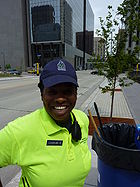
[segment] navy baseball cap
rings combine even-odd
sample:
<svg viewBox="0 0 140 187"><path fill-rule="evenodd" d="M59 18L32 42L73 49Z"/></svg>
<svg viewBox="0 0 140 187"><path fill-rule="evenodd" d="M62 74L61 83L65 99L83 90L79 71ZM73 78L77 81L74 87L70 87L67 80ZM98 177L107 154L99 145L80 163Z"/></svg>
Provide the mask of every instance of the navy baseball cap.
<svg viewBox="0 0 140 187"><path fill-rule="evenodd" d="M72 64L65 60L61 59L57 59L52 61L51 61L45 65L42 72L41 73L40 77L40 81L42 81L45 88L47 88L53 86L57 84L64 83L72 83L76 86L78 87L77 77L76 72Z"/></svg>

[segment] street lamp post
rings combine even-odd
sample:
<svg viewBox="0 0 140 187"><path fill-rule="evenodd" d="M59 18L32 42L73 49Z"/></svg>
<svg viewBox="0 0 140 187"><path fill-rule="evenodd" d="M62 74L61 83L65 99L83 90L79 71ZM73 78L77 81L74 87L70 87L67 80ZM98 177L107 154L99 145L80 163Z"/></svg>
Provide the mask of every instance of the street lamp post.
<svg viewBox="0 0 140 187"><path fill-rule="evenodd" d="M3 62L4 68L3 68L5 72L5 54L6 53L2 52L1 53L3 57Z"/></svg>
<svg viewBox="0 0 140 187"><path fill-rule="evenodd" d="M86 35L86 0L83 0L83 5L84 3L83 10L83 68L81 69L85 69L85 41L86 37L85 39Z"/></svg>

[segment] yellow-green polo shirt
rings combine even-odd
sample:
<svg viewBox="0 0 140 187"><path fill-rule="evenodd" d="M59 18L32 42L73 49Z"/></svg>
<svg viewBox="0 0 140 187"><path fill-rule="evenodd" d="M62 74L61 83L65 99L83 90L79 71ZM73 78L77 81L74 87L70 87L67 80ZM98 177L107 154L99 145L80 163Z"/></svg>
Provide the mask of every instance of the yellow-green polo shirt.
<svg viewBox="0 0 140 187"><path fill-rule="evenodd" d="M58 126L45 110L44 108L37 110L30 114L19 118L8 124L5 128L0 131L0 167L17 164L22 167L22 174L19 186L21 187L25 186L36 187L65 187L69 186L74 187L83 186L85 179L89 172L91 167L91 155L87 145L88 131L88 127L89 121L87 116L82 111L74 109L73 111L79 124L81 128L82 135L82 139L77 142L73 141L71 135L66 128Z"/></svg>

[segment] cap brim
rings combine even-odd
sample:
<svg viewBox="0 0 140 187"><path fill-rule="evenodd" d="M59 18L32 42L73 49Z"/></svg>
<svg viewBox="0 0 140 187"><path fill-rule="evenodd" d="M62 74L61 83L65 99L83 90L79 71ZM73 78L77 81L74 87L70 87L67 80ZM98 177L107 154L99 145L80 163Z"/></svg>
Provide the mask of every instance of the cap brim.
<svg viewBox="0 0 140 187"><path fill-rule="evenodd" d="M78 84L76 80L71 77L65 75L61 76L63 75L54 75L56 76L51 76L46 78L46 79L43 80L43 84L45 88L48 88L55 85L62 83L71 83L78 87Z"/></svg>

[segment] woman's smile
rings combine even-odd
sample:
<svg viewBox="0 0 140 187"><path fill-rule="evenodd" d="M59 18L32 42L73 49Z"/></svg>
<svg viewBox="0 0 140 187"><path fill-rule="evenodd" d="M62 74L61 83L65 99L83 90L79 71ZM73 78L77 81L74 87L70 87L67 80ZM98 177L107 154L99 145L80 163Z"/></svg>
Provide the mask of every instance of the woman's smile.
<svg viewBox="0 0 140 187"><path fill-rule="evenodd" d="M44 106L46 110L54 120L59 121L63 121L63 122L68 120L71 111L74 107L76 102L77 96L77 89L73 84L69 83L61 83L63 84L58 84L54 86L47 88L45 88L43 94L42 98L44 105Z"/></svg>

